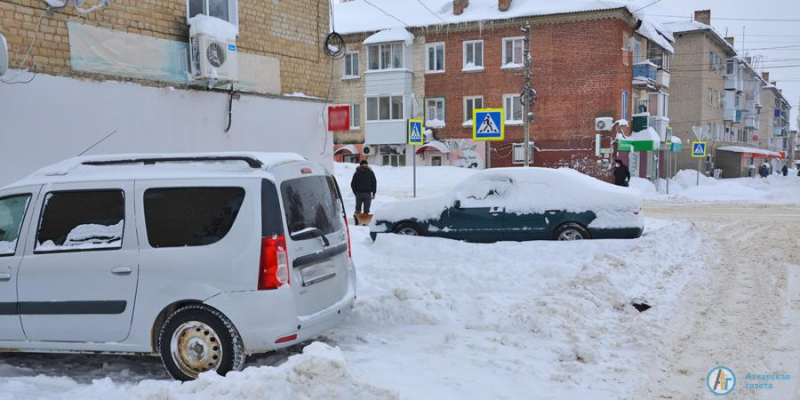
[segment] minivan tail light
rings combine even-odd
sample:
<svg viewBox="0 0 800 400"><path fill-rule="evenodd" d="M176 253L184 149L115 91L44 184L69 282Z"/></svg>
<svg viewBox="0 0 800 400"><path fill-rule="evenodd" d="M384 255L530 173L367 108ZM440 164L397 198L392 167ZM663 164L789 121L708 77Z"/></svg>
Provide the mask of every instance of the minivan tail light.
<svg viewBox="0 0 800 400"><path fill-rule="evenodd" d="M289 284L290 280L287 249L286 243L284 234L275 236L262 238L261 249L258 284L258 290L269 290L276 289L285 284Z"/></svg>
<svg viewBox="0 0 800 400"><path fill-rule="evenodd" d="M349 227L346 215L344 217L344 223L346 228L347 238L347 253L349 258L352 258L351 251L351 239L350 234Z"/></svg>

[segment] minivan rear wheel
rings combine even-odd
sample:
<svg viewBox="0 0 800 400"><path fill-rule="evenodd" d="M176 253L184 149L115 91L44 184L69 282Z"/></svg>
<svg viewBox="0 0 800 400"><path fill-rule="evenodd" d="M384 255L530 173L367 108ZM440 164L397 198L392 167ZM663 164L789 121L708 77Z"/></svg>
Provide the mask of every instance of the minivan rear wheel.
<svg viewBox="0 0 800 400"><path fill-rule="evenodd" d="M214 371L223 376L234 370L238 371L242 369L245 357L241 338L232 323L223 315L217 311L204 306L187 306L176 311L167 319L159 335L159 349L162 362L170 375L176 380L187 381L195 379L203 372Z"/></svg>

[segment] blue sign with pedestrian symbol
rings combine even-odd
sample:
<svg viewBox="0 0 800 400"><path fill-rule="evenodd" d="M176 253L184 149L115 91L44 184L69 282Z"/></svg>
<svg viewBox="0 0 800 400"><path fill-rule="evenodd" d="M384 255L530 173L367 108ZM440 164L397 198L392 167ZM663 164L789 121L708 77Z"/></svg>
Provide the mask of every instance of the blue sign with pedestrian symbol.
<svg viewBox="0 0 800 400"><path fill-rule="evenodd" d="M500 141L504 139L504 113L503 109L475 109L473 112L473 140L480 141Z"/></svg>
<svg viewBox="0 0 800 400"><path fill-rule="evenodd" d="M697 158L699 158L706 157L707 153L707 142L692 142L692 157Z"/></svg>
<svg viewBox="0 0 800 400"><path fill-rule="evenodd" d="M424 140L423 121L421 120L410 119L408 122L408 144L414 146L420 146L424 144Z"/></svg>

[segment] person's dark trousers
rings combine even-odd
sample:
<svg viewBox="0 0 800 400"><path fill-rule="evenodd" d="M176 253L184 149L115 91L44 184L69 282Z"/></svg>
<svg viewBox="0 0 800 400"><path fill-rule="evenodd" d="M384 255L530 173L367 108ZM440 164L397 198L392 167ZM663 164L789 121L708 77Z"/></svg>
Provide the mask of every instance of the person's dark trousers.
<svg viewBox="0 0 800 400"><path fill-rule="evenodd" d="M366 214L370 214L370 209L372 197L372 194L368 192L364 193L355 193L356 201L356 212L362 212ZM363 212L362 210L363 205Z"/></svg>

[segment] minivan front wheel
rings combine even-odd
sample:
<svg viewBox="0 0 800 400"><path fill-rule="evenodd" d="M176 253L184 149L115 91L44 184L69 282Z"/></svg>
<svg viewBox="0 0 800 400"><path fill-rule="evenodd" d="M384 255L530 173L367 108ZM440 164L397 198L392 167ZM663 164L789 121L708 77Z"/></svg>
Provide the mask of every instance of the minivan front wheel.
<svg viewBox="0 0 800 400"><path fill-rule="evenodd" d="M229 371L242 369L245 357L241 338L232 324L225 316L213 309L203 306L188 306L175 311L166 321L160 333L159 340L159 348L162 361L169 374L176 380L185 381L196 379L201 372L214 371L223 376Z"/></svg>

